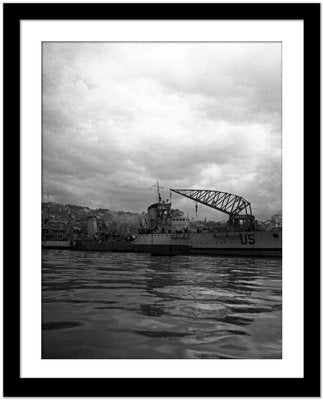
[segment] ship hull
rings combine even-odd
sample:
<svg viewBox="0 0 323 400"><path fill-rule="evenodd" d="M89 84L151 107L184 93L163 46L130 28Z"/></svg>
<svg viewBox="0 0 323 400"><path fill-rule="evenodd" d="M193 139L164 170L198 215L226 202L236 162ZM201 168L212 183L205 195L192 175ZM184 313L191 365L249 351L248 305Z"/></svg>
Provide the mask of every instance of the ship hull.
<svg viewBox="0 0 323 400"><path fill-rule="evenodd" d="M56 240L43 240L42 243L42 248L47 249L70 249L71 247L71 245L70 240L54 241Z"/></svg>
<svg viewBox="0 0 323 400"><path fill-rule="evenodd" d="M255 232L203 233L159 234L141 234L133 242L119 241L111 241L83 240L78 242L74 249L94 251L135 252L150 253L154 255L174 255L181 254L196 255L221 256L276 257L282 257L282 239L281 231L255 231Z"/></svg>

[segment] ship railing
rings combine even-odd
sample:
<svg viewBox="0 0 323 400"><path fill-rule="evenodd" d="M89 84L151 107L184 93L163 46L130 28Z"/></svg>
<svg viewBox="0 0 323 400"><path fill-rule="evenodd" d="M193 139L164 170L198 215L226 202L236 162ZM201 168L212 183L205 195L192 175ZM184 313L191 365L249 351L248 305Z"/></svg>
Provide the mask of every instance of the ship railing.
<svg viewBox="0 0 323 400"><path fill-rule="evenodd" d="M184 239L188 239L190 237L190 233L184 232L186 233L178 232L177 233L173 233L171 234L171 238L177 239L181 238Z"/></svg>
<svg viewBox="0 0 323 400"><path fill-rule="evenodd" d="M217 232L213 233L213 237L223 238L224 237L233 237L231 238L237 237L239 236L241 232L237 231L223 231L221 232Z"/></svg>

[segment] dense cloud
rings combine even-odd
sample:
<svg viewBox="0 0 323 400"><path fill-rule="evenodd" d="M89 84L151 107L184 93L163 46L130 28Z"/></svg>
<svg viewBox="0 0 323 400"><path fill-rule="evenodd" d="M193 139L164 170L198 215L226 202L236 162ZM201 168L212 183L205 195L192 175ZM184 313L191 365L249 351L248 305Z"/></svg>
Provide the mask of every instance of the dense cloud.
<svg viewBox="0 0 323 400"><path fill-rule="evenodd" d="M164 188L198 188L225 191L241 195L252 202L254 214L261 220L281 211L281 48L279 43L99 43L43 43L43 188L55 193L56 201L117 210L144 211L156 196L149 188L158 180ZM174 204L193 215L194 203L178 196L173 196ZM224 219L206 207L200 207L200 217ZM165 189L164 196L170 193Z"/></svg>

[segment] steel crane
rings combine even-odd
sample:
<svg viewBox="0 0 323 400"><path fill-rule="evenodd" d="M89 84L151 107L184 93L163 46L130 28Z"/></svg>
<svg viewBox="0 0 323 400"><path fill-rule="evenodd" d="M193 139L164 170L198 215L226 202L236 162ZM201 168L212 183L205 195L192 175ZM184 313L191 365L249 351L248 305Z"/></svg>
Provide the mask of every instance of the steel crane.
<svg viewBox="0 0 323 400"><path fill-rule="evenodd" d="M230 193L212 190L188 189L170 189L170 190L194 201L202 204L229 215L229 220L232 225L237 225L241 223L248 225L253 224L255 219L252 214L251 203L242 197Z"/></svg>

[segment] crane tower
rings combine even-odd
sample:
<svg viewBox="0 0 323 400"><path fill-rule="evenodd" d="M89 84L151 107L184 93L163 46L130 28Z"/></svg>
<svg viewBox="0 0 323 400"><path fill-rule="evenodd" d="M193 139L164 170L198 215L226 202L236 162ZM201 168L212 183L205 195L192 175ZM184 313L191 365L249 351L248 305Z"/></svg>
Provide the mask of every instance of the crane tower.
<svg viewBox="0 0 323 400"><path fill-rule="evenodd" d="M229 193L211 190L187 189L169 189L172 191L197 202L229 215L229 219L228 224L235 228L254 229L255 218L252 214L251 203L242 197Z"/></svg>

